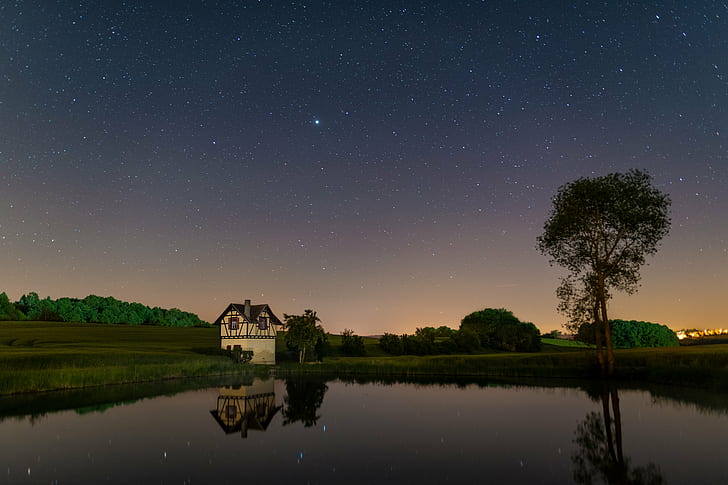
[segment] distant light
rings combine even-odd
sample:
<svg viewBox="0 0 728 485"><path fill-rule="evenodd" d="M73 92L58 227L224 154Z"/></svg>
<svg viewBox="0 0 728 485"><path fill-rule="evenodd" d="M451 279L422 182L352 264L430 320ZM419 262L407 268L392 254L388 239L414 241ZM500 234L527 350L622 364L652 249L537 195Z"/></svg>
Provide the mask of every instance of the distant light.
<svg viewBox="0 0 728 485"><path fill-rule="evenodd" d="M319 125L320 124L320 120L319 119L315 119L314 122L315 125Z"/></svg>

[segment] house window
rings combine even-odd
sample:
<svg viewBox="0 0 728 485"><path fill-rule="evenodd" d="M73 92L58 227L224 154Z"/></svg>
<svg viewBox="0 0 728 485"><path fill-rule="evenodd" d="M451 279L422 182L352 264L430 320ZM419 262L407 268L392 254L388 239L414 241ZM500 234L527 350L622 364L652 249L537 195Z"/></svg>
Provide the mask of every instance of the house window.
<svg viewBox="0 0 728 485"><path fill-rule="evenodd" d="M230 320L229 324L229 328L232 330L236 330L238 327L238 317L231 317Z"/></svg>
<svg viewBox="0 0 728 485"><path fill-rule="evenodd" d="M267 317L260 316L258 322L258 326L260 330L267 330L268 326L268 321Z"/></svg>
<svg viewBox="0 0 728 485"><path fill-rule="evenodd" d="M236 406L232 405L228 405L227 408L227 415L228 419L233 419L235 418L237 414L237 410Z"/></svg>

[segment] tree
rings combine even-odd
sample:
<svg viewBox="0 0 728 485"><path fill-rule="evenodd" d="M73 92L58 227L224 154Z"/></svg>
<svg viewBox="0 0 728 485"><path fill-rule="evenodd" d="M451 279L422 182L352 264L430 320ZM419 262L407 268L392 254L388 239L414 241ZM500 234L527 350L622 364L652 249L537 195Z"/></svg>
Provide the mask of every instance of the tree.
<svg viewBox="0 0 728 485"><path fill-rule="evenodd" d="M390 354L397 355L401 355L404 351L402 342L400 337L396 334L384 333L379 342L381 349Z"/></svg>
<svg viewBox="0 0 728 485"><path fill-rule="evenodd" d="M522 322L510 311L503 308L499 309L488 308L469 314L461 320L460 331L468 330L477 334L482 347L511 351L528 352L535 352L540 350L540 332L534 324L527 322Z"/></svg>
<svg viewBox="0 0 728 485"><path fill-rule="evenodd" d="M669 231L669 197L651 185L650 177L646 172L634 169L626 173L614 173L599 177L579 179L561 186L553 200L553 207L536 246L540 251L551 258L550 263L565 267L570 274L563 278L557 292L560 302L558 309L570 319L567 327L573 330L588 321L594 322L597 355L603 374L612 375L614 368L614 356L606 304L612 296L612 290L618 290L631 294L636 291L640 277L639 270L648 255L656 253L660 241Z"/></svg>
<svg viewBox="0 0 728 485"><path fill-rule="evenodd" d="M305 428L315 426L320 417L317 413L322 404L326 392L329 388L323 380L311 378L288 378L285 383L287 394L284 398L285 407L282 412L284 418L283 427L297 422L301 422Z"/></svg>
<svg viewBox="0 0 728 485"><path fill-rule="evenodd" d="M665 483L659 467L652 463L644 467L633 467L629 458L624 456L620 405L617 387L604 385L599 395L602 406L602 416L597 412L590 412L583 421L577 425L574 442L576 448L572 456L574 481L579 484L601 483L619 485L656 485Z"/></svg>
<svg viewBox="0 0 728 485"><path fill-rule="evenodd" d="M614 348L629 348L679 346L679 340L676 334L667 326L649 322L631 320L627 321L616 319L610 321L610 331ZM594 344L595 340L594 324L590 322L581 325L576 335L577 340L585 343Z"/></svg>
<svg viewBox="0 0 728 485"><path fill-rule="evenodd" d="M307 308L303 315L292 315L284 314L284 325L286 330L285 339L286 343L290 348L299 350L299 363L304 363L307 351L314 348L318 341L324 337L324 332L322 327L316 323L320 321L315 312Z"/></svg>
<svg viewBox="0 0 728 485"><path fill-rule="evenodd" d="M355 334L353 330L349 329L344 329L341 338L341 347L344 354L350 356L362 356L366 355L365 345L362 337Z"/></svg>
<svg viewBox="0 0 728 485"><path fill-rule="evenodd" d="M23 320L23 315L9 299L6 293L2 292L0 295L0 320Z"/></svg>

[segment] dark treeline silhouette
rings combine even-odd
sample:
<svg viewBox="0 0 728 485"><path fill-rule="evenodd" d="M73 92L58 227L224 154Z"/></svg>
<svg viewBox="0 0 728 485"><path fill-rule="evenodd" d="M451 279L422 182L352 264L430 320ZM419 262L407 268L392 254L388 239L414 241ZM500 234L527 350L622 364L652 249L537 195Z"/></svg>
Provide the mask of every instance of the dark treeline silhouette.
<svg viewBox="0 0 728 485"><path fill-rule="evenodd" d="M325 379L318 378L296 377L290 377L286 379L286 390L287 394L284 398L285 405L282 412L284 418L283 427L300 421L304 427L311 427L316 425L320 417L317 413L323 402L324 396L328 389Z"/></svg>
<svg viewBox="0 0 728 485"><path fill-rule="evenodd" d="M12 303L4 292L0 294L0 320L62 321L67 322L96 323L130 324L134 325L145 324L178 327L186 327L208 325L196 315L176 309L164 309L157 307L152 308L138 303L131 303L118 300L112 297L102 297L94 295L90 295L82 299L64 297L54 300L49 297L42 299L34 292L24 295L16 302Z"/></svg>
<svg viewBox="0 0 728 485"><path fill-rule="evenodd" d="M520 321L512 312L505 309L487 308L470 314L462 319L460 327L457 331L446 326L417 328L414 335L397 335L385 333L380 340L380 345L384 351L394 355L425 355L459 353L470 353L490 349L523 352L537 352L541 349L540 332L534 324Z"/></svg>

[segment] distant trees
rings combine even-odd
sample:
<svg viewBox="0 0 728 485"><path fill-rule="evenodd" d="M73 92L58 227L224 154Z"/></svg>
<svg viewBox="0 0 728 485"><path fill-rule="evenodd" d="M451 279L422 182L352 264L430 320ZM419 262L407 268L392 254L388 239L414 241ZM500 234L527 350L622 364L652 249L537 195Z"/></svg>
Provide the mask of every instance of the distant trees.
<svg viewBox="0 0 728 485"><path fill-rule="evenodd" d="M284 314L285 340L288 347L298 351L299 357L299 363L305 362L307 353L313 350L319 341L325 340L325 333L322 327L317 323L321 321L317 316L315 311L306 308L303 315L292 315Z"/></svg>
<svg viewBox="0 0 728 485"><path fill-rule="evenodd" d="M11 305L15 310L13 318L3 318L3 297L4 293L0 294L0 319L78 322L86 323L141 324L148 324L179 327L184 327L208 325L196 315L176 309L164 309L157 307L152 308L141 304L124 302L111 297L101 297L94 295L90 295L82 299L63 297L53 301L49 296L41 300L35 291L22 296L18 301Z"/></svg>
<svg viewBox="0 0 728 485"><path fill-rule="evenodd" d="M426 355L476 352L485 349L494 349L523 352L534 352L540 350L540 333L534 324L518 320L510 311L503 309L485 309L463 317L459 331L445 326L417 328L414 335L398 335L386 333L380 338L380 346L384 351L393 355Z"/></svg>
<svg viewBox="0 0 728 485"><path fill-rule="evenodd" d="M20 320L24 319L24 316L9 299L6 293L2 292L0 295L0 320Z"/></svg>
<svg viewBox="0 0 728 485"><path fill-rule="evenodd" d="M537 245L540 251L551 258L551 262L567 269L570 274L563 278L557 292L560 302L558 309L568 316L571 330L587 322L594 322L597 357L603 374L612 375L614 368L614 352L607 311L607 303L614 290L635 293L640 278L639 269L645 262L646 256L656 253L659 242L668 233L670 225L669 212L670 198L651 184L649 174L639 170L631 170L626 173L615 173L593 178L581 178L560 187L553 201L553 207Z"/></svg>
<svg viewBox="0 0 728 485"><path fill-rule="evenodd" d="M471 313L462 319L460 329L470 331L477 334L481 347L502 350L524 352L537 352L541 349L540 332L534 324L529 322L521 322L512 312L502 308L498 309L487 308Z"/></svg>
<svg viewBox="0 0 728 485"><path fill-rule="evenodd" d="M350 356L362 356L366 355L366 351L363 338L355 334L353 330L349 329L344 329L341 338L341 349L344 354Z"/></svg>
<svg viewBox="0 0 728 485"><path fill-rule="evenodd" d="M631 320L631 321L619 320L610 320L610 329L614 348L662 347L675 346L679 346L679 340L676 334L668 327L664 325L648 322ZM574 337L576 340L591 344L595 343L594 323L583 323Z"/></svg>

